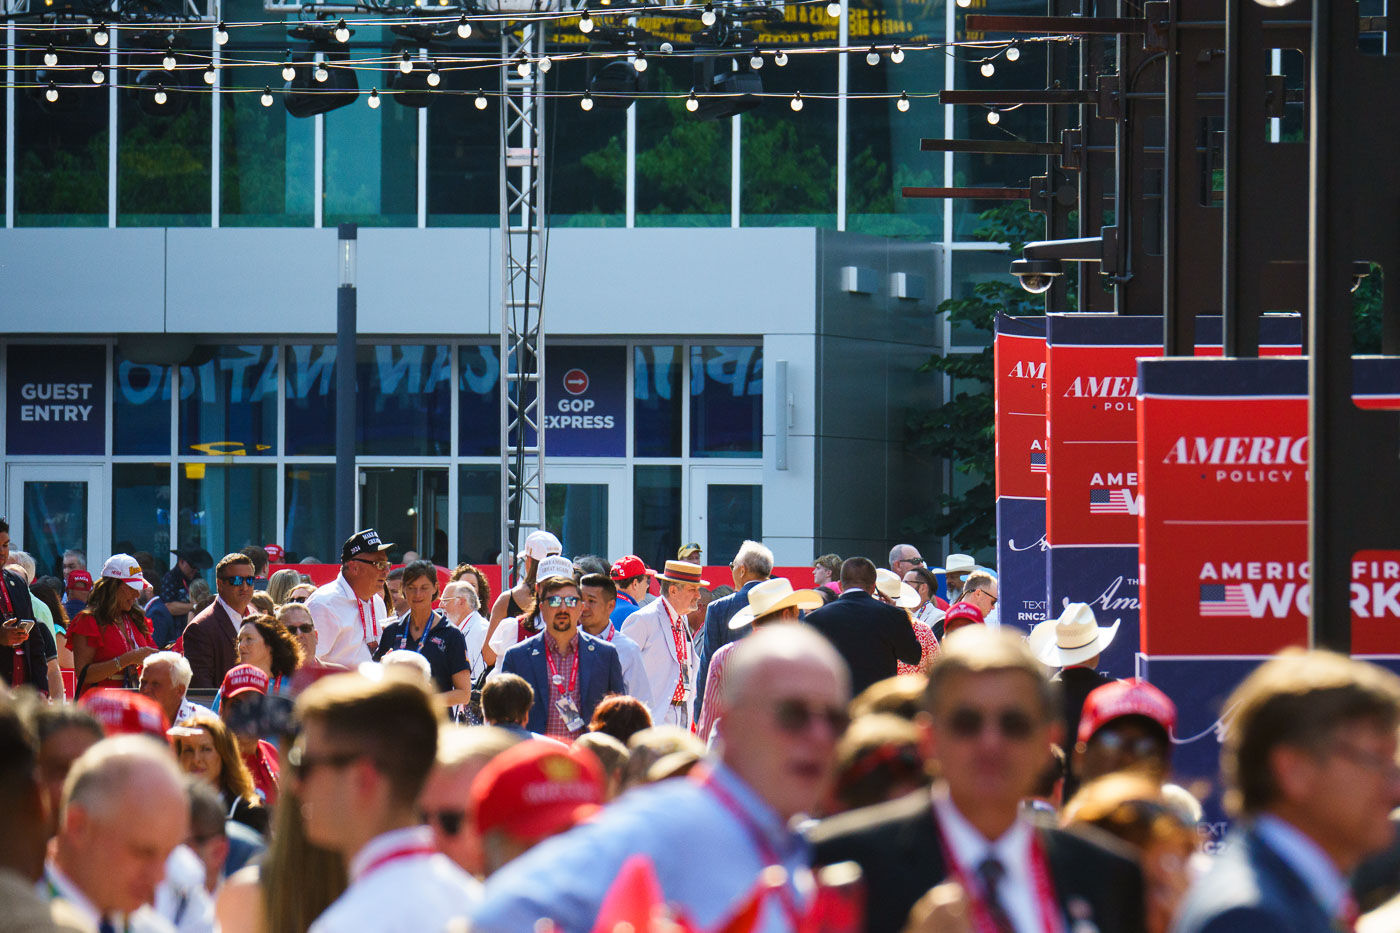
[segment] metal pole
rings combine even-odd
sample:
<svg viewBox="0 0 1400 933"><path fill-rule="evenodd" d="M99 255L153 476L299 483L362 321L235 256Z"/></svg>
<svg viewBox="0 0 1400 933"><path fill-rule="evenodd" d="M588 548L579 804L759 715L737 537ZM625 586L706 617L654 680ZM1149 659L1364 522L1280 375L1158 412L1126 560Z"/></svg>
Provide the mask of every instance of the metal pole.
<svg viewBox="0 0 1400 933"><path fill-rule="evenodd" d="M355 452L356 432L356 362L357 306L356 274L357 224L339 224L337 253L339 269L337 300L337 341L335 447L336 454L335 475L335 517L336 541L343 542L354 533L356 497L358 493Z"/></svg>

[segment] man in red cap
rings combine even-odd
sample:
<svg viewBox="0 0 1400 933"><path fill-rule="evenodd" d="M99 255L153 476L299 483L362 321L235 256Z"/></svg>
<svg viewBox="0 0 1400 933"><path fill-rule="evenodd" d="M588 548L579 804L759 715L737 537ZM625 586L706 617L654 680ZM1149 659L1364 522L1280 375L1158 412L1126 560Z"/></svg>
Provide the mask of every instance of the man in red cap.
<svg viewBox="0 0 1400 933"><path fill-rule="evenodd" d="M649 569L637 555L628 555L611 564L610 575L617 588L617 603L610 616L610 620L614 626L620 627L625 619L638 610L649 589L651 577L656 575L655 571Z"/></svg>
<svg viewBox="0 0 1400 933"><path fill-rule="evenodd" d="M1091 691L1085 699L1077 732L1077 743L1074 749L1076 773L1084 783L1110 773L1129 770L1139 771L1159 784L1165 781L1170 769L1171 733L1176 723L1176 706L1162 691L1145 681L1135 678L1108 683Z"/></svg>
<svg viewBox="0 0 1400 933"><path fill-rule="evenodd" d="M964 601L951 604L944 616L944 633L945 637L962 627L975 624L985 624L985 618L981 609L972 602Z"/></svg>
<svg viewBox="0 0 1400 933"><path fill-rule="evenodd" d="M92 589L93 581L90 572L86 570L81 569L68 572L65 580L66 598L63 605L70 619L74 618L80 612L84 610Z"/></svg>
<svg viewBox="0 0 1400 933"><path fill-rule="evenodd" d="M481 834L487 876L549 837L563 832L595 813L604 802L604 778L600 765L590 752L532 739L496 756L473 780L471 795L477 831Z"/></svg>
<svg viewBox="0 0 1400 933"><path fill-rule="evenodd" d="M270 807L276 802L280 777L280 762L276 747L260 738L256 725L263 717L261 708L254 705L262 703L270 681L267 673L250 664L239 664L230 669L224 677L220 690L219 714L235 735L241 755L253 778L256 789Z"/></svg>
<svg viewBox="0 0 1400 933"><path fill-rule="evenodd" d="M149 697L129 691L110 688L87 690L78 705L98 720L107 736L134 734L145 734L165 743L167 731L171 724L159 703Z"/></svg>

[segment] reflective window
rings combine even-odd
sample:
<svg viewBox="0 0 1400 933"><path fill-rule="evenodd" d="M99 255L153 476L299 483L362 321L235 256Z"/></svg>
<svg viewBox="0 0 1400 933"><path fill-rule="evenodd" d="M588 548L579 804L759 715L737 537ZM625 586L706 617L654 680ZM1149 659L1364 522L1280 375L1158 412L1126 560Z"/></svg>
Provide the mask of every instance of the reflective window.
<svg viewBox="0 0 1400 933"><path fill-rule="evenodd" d="M162 571L170 567L171 532L170 519L171 497L171 469L169 463L114 463L112 467L112 548L114 552L132 554L142 550L152 554Z"/></svg>
<svg viewBox="0 0 1400 933"><path fill-rule="evenodd" d="M623 226L625 222L625 110L607 106L603 98L596 98L593 110L585 112L580 108L578 96L547 98L546 128L547 138L547 199L551 223L560 226ZM569 89L586 87L589 80L589 63L581 60L557 61L551 72L551 87Z"/></svg>
<svg viewBox="0 0 1400 933"><path fill-rule="evenodd" d="M335 467L331 465L288 465L286 469L284 541L287 563L296 563L309 558L316 558L318 563L335 563L339 556L340 542L335 541L335 502L334 485Z"/></svg>
<svg viewBox="0 0 1400 933"><path fill-rule="evenodd" d="M479 565L496 564L500 552L501 522L500 467L484 465L464 465L459 468L458 503L459 520L458 531L458 562L467 562ZM483 606L483 612L489 614L489 606Z"/></svg>
<svg viewBox="0 0 1400 933"><path fill-rule="evenodd" d="M763 363L761 346L692 346L690 350L690 455L694 457L760 457L762 452L762 417Z"/></svg>
<svg viewBox="0 0 1400 933"><path fill-rule="evenodd" d="M499 99L494 93L499 87L499 68L444 66L440 68L441 83L438 90L454 93L436 93L428 111L427 145L428 149L427 206L429 226L497 226L499 219ZM463 50L463 54L498 54L499 45L493 41L489 49ZM487 108L477 109L475 93L482 89L487 96Z"/></svg>
<svg viewBox="0 0 1400 933"><path fill-rule="evenodd" d="M276 467L272 465L233 465L186 463L179 467L179 510L178 539L180 547L202 547L217 559L224 554L252 545L261 546L276 541Z"/></svg>
<svg viewBox="0 0 1400 933"><path fill-rule="evenodd" d="M285 429L288 456L329 456L335 454L335 371L336 349L333 345L296 345L287 347L287 360Z"/></svg>
<svg viewBox="0 0 1400 933"><path fill-rule="evenodd" d="M118 348L114 351L113 436L113 453L119 455L170 455L171 386L172 367L168 366L138 363L125 359Z"/></svg>
<svg viewBox="0 0 1400 933"><path fill-rule="evenodd" d="M729 226L731 219L732 120L727 117L701 120L687 111L684 98L638 100L636 126L636 226ZM645 74L651 76L652 90L684 94L694 86L693 59L683 58L655 61Z"/></svg>
<svg viewBox="0 0 1400 933"><path fill-rule="evenodd" d="M404 553L411 550L439 565L445 565L448 559L447 524L449 520L447 469L422 469L410 467L362 468L360 484L360 524L379 530L383 540L391 544L389 559L396 563L402 562Z"/></svg>
<svg viewBox="0 0 1400 933"><path fill-rule="evenodd" d="M180 366L180 454L239 454L251 456L275 456L278 391L278 349L273 345L197 346L192 363Z"/></svg>
<svg viewBox="0 0 1400 933"><path fill-rule="evenodd" d="M716 555L735 554L745 540L762 540L762 487L754 484L724 484L710 483L706 488L706 533L709 552Z"/></svg>
<svg viewBox="0 0 1400 933"><path fill-rule="evenodd" d="M165 35L151 37L142 47L133 45L142 38L131 33L121 34L129 48L122 50L121 89L118 93L117 200L119 226L209 226L211 206L212 97L202 75L209 56L206 46L192 55L176 50L176 70L166 72L161 63L167 52Z"/></svg>
<svg viewBox="0 0 1400 933"><path fill-rule="evenodd" d="M589 554L606 555L608 531L608 486L604 484L546 484L546 528L561 540L564 555L575 556Z"/></svg>
<svg viewBox="0 0 1400 933"><path fill-rule="evenodd" d="M666 559L672 559L681 536L682 513L681 506L681 466L639 465L633 469L633 550L649 567L664 567Z"/></svg>
<svg viewBox="0 0 1400 933"><path fill-rule="evenodd" d="M794 113L787 98L765 98L761 106L741 116L741 223L747 226L808 226L835 227L837 146L836 123L837 62L832 54L804 56L791 55L785 68L763 68L764 92L788 95L800 90L804 96L803 110ZM816 94L830 95L819 99Z"/></svg>
<svg viewBox="0 0 1400 933"><path fill-rule="evenodd" d="M498 344L482 344L462 346L459 350L459 456L500 456L500 395L499 391L500 369Z"/></svg>
<svg viewBox="0 0 1400 933"><path fill-rule="evenodd" d="M357 351L357 406L358 452L370 455L447 455L450 451L451 364L449 347L443 346L402 345L398 346L360 346Z"/></svg>
<svg viewBox="0 0 1400 933"><path fill-rule="evenodd" d="M682 363L680 348L675 346L636 346L634 350L633 450L636 457L679 457L682 453L682 395L681 391Z"/></svg>
<svg viewBox="0 0 1400 933"><path fill-rule="evenodd" d="M310 227L314 220L314 120L293 118L283 105L281 65L240 65L221 70L222 87L235 92L220 94L221 122L220 224L224 226ZM266 61L280 56L265 51L235 49L234 42L245 38L249 30L231 30L231 42L224 55L235 60ZM261 104L263 88L271 89L275 100L269 108ZM260 4L254 18L265 17Z"/></svg>

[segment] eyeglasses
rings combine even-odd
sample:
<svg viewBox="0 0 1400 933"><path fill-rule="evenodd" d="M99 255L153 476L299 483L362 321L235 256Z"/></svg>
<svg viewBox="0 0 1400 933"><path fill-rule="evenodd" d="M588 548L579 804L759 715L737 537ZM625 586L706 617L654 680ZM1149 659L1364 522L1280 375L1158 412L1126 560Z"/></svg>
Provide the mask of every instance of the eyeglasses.
<svg viewBox="0 0 1400 933"><path fill-rule="evenodd" d="M293 634L309 634L313 632L315 628L314 623L305 623L300 625L294 624L285 626L288 631Z"/></svg>
<svg viewBox="0 0 1400 933"><path fill-rule="evenodd" d="M1137 759L1145 758L1164 757L1165 749L1160 738L1149 735L1131 736L1110 728L1102 729L1091 737L1090 743L1112 753L1126 753Z"/></svg>
<svg viewBox="0 0 1400 933"><path fill-rule="evenodd" d="M445 836L454 837L462 830L466 817L466 812L461 809L440 809L435 811L425 810L420 811L420 818L422 822L430 826L436 824Z"/></svg>
<svg viewBox="0 0 1400 933"><path fill-rule="evenodd" d="M1031 736L1038 720L1027 712L1019 709L1002 710L994 715L972 707L958 707L949 714L946 721L950 732L960 739L971 739L980 736L989 724L994 724L1002 737L1011 740L1025 740Z"/></svg>
<svg viewBox="0 0 1400 933"><path fill-rule="evenodd" d="M286 600L287 603L291 603L304 604L307 597L301 596L295 596L297 597L292 597Z"/></svg>
<svg viewBox="0 0 1400 933"><path fill-rule="evenodd" d="M372 566L381 571L386 570L390 567L390 563L386 560L370 560L359 558L352 558L352 562L358 562Z"/></svg>
<svg viewBox="0 0 1400 933"><path fill-rule="evenodd" d="M233 586L251 586L255 585L256 577L251 575L234 575L236 576L220 577L219 580L230 584Z"/></svg>
<svg viewBox="0 0 1400 933"><path fill-rule="evenodd" d="M580 603L580 598L576 596L560 596L554 595L546 598L544 602L549 608L557 608L561 606L572 608L576 607Z"/></svg>
<svg viewBox="0 0 1400 933"><path fill-rule="evenodd" d="M311 755L306 753L303 746L295 745L288 754L287 761L293 776L297 780L307 780L317 768L324 767L340 769L345 767L366 756L364 752L350 752L330 753L323 755Z"/></svg>
<svg viewBox="0 0 1400 933"><path fill-rule="evenodd" d="M815 706L798 699L784 699L774 704L773 709L777 725L782 731L792 734L799 734L809 731L814 720L822 720L835 736L844 732L849 722L849 717L845 709L839 706Z"/></svg>
<svg viewBox="0 0 1400 933"><path fill-rule="evenodd" d="M980 589L975 592L980 593L991 601L991 605L995 606L999 598L998 596L984 589Z"/></svg>

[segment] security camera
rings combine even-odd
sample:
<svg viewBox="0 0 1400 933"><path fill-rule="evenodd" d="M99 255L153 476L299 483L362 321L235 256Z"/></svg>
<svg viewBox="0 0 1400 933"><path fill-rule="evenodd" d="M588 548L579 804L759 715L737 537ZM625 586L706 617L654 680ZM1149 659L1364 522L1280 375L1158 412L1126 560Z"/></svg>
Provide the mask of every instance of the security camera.
<svg viewBox="0 0 1400 933"><path fill-rule="evenodd" d="M1051 288L1057 277L1064 274L1063 263L1057 260L1035 259L1018 259L1011 263L1011 274L1017 277L1022 288L1030 294L1043 294Z"/></svg>

